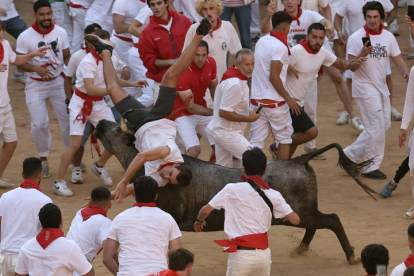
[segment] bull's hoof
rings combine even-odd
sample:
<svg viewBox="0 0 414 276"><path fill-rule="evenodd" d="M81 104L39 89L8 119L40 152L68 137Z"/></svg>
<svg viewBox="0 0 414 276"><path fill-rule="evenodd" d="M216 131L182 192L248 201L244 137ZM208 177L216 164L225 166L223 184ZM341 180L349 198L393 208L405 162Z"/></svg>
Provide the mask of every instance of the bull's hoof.
<svg viewBox="0 0 414 276"><path fill-rule="evenodd" d="M354 265L359 264L361 262L360 258L355 259L354 247L351 247L351 252L347 257L349 264Z"/></svg>
<svg viewBox="0 0 414 276"><path fill-rule="evenodd" d="M302 255L308 251L309 250L309 246L307 245L301 244L290 253L290 257L296 257Z"/></svg>

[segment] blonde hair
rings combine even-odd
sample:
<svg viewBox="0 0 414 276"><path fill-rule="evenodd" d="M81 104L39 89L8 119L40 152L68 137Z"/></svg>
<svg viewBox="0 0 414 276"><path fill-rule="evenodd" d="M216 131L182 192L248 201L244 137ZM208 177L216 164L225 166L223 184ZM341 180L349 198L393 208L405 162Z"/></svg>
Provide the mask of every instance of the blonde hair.
<svg viewBox="0 0 414 276"><path fill-rule="evenodd" d="M202 10L204 6L204 4L210 4L216 8L218 12L218 16L220 16L222 14L223 10L223 6L221 0L197 0L196 3L196 11L199 15L203 17Z"/></svg>

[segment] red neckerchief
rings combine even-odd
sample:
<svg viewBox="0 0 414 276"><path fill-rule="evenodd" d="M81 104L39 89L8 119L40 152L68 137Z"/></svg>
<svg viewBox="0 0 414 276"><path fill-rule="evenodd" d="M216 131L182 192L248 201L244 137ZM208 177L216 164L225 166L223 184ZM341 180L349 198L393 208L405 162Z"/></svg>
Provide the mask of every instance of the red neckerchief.
<svg viewBox="0 0 414 276"><path fill-rule="evenodd" d="M52 242L61 237L64 237L64 234L62 230L57 228L43 228L36 237L36 239L40 246L44 249L46 249Z"/></svg>
<svg viewBox="0 0 414 276"><path fill-rule="evenodd" d="M41 191L40 187L39 187L38 183L31 179L25 179L23 183L19 186L22 188L27 189L38 189L36 190Z"/></svg>
<svg viewBox="0 0 414 276"><path fill-rule="evenodd" d="M256 248L264 250L268 248L269 246L268 242L268 238L267 231L266 233L254 234L237 237L234 239L230 240L224 239L226 240L214 240L214 242L223 247L228 247L227 249L222 252L225 252L231 253L237 251L237 247L240 246L252 248Z"/></svg>
<svg viewBox="0 0 414 276"><path fill-rule="evenodd" d="M366 24L364 25L364 29L366 32L366 36L369 37L371 35L380 35L382 32L384 28L385 27L381 24L380 23L380 27L378 31L375 31L368 29Z"/></svg>
<svg viewBox="0 0 414 276"><path fill-rule="evenodd" d="M295 21L297 21L299 27L300 25L299 17L300 18L302 14L302 10L300 7L298 10L298 17L291 16L292 20L292 22ZM286 12L286 9L284 9L284 12Z"/></svg>
<svg viewBox="0 0 414 276"><path fill-rule="evenodd" d="M81 49L86 51L87 54L91 52L90 51L88 47L86 46L81 46Z"/></svg>
<svg viewBox="0 0 414 276"><path fill-rule="evenodd" d="M315 51L313 51L310 47L308 43L304 38L299 44L302 45L305 50L310 54L318 54L319 50Z"/></svg>
<svg viewBox="0 0 414 276"><path fill-rule="evenodd" d="M3 61L4 57L4 50L3 43L0 43L0 63Z"/></svg>
<svg viewBox="0 0 414 276"><path fill-rule="evenodd" d="M171 10L168 9L167 11L168 13L168 19L166 21L161 19L162 18L159 18L155 16L151 16L151 17L155 23L159 24L160 25L168 25L169 22L172 16L172 14Z"/></svg>
<svg viewBox="0 0 414 276"><path fill-rule="evenodd" d="M148 275L149 276L179 276L181 275L176 272L172 270L168 269L166 270L165 270L158 272Z"/></svg>
<svg viewBox="0 0 414 276"><path fill-rule="evenodd" d="M158 172L163 169L163 168L168 166L172 166L176 164L181 165L181 163L175 162L168 162L168 163L160 165L157 171Z"/></svg>
<svg viewBox="0 0 414 276"><path fill-rule="evenodd" d="M247 175L249 176L242 175L241 178L244 182L247 182L247 180L251 180L252 181L256 184L261 188L265 190L270 189L270 188L269 184L265 182L263 176L259 175Z"/></svg>
<svg viewBox="0 0 414 276"><path fill-rule="evenodd" d="M138 202L134 204L134 207L141 207L139 208L144 207L156 207L156 206L155 202L146 203Z"/></svg>
<svg viewBox="0 0 414 276"><path fill-rule="evenodd" d="M410 254L409 254L407 258L404 262L404 263L407 268L411 266L412 265L414 265L414 255Z"/></svg>
<svg viewBox="0 0 414 276"><path fill-rule="evenodd" d="M213 33L215 31L219 29L221 27L222 23L221 19L218 17L217 18L217 26L212 28L214 29L212 30L214 31L210 33L210 37L213 38Z"/></svg>
<svg viewBox="0 0 414 276"><path fill-rule="evenodd" d="M43 35L43 37L47 34L48 34L53 30L55 25L53 24L55 23L51 23L50 27L44 32L41 31L37 24L37 21L35 21L31 27L37 32L42 35Z"/></svg>
<svg viewBox="0 0 414 276"><path fill-rule="evenodd" d="M222 82L227 79L233 78L235 77L240 79L241 80L248 80L248 78L242 74L240 70L235 67L235 65L233 65L233 66L227 69L222 78L221 81Z"/></svg>
<svg viewBox="0 0 414 276"><path fill-rule="evenodd" d="M84 221L88 220L91 216L96 215L100 215L98 214L105 216L103 217L107 217L106 211L101 208L97 206L93 206L92 204L92 206L82 209L81 214L83 218L83 222Z"/></svg>
<svg viewBox="0 0 414 276"><path fill-rule="evenodd" d="M96 53L95 49L92 49L90 52L92 55L96 60L96 64L98 65L100 60L101 62L102 60L102 58Z"/></svg>
<svg viewBox="0 0 414 276"><path fill-rule="evenodd" d="M288 51L288 55L292 55L291 54L289 47L287 43L287 34L280 32L272 31L271 30L270 35L278 39L279 40L287 47Z"/></svg>

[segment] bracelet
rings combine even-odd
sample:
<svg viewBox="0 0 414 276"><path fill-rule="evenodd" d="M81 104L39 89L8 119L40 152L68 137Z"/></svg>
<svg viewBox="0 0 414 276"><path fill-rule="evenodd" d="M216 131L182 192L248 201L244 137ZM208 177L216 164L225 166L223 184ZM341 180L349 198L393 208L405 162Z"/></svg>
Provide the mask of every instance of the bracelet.
<svg viewBox="0 0 414 276"><path fill-rule="evenodd" d="M352 71L353 68L353 64L354 60L350 61L349 64Z"/></svg>
<svg viewBox="0 0 414 276"><path fill-rule="evenodd" d="M340 31L336 33L338 34L338 36L342 34L342 32Z"/></svg>
<svg viewBox="0 0 414 276"><path fill-rule="evenodd" d="M196 222L203 223L204 221L205 220L201 220L201 221L197 219L199 218L196 218Z"/></svg>

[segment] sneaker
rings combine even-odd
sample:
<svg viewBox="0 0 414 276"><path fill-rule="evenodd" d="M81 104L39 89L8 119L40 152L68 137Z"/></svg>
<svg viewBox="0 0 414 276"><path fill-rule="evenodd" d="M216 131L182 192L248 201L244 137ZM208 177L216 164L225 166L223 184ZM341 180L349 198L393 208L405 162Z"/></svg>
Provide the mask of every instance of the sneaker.
<svg viewBox="0 0 414 276"><path fill-rule="evenodd" d="M62 180L58 182L57 183L56 180L53 183L53 187L52 189L53 193L54 193L60 196L65 196L65 197L74 195L73 194L73 193L67 186L67 185L66 181Z"/></svg>
<svg viewBox="0 0 414 276"><path fill-rule="evenodd" d="M82 184L83 182L82 171L81 167L74 167L72 170L72 174L71 183L76 184Z"/></svg>
<svg viewBox="0 0 414 276"><path fill-rule="evenodd" d="M25 86L26 82L26 78L28 76L24 73L17 73L16 75L16 71L12 73L11 80L16 83L24 84Z"/></svg>
<svg viewBox="0 0 414 276"><path fill-rule="evenodd" d="M380 193L382 197L386 198L390 197L392 192L398 187L398 183L395 182L394 179L391 179L381 191Z"/></svg>
<svg viewBox="0 0 414 276"><path fill-rule="evenodd" d="M402 119L402 114L397 111L394 107L391 107L391 120L396 121L401 121Z"/></svg>
<svg viewBox="0 0 414 276"><path fill-rule="evenodd" d="M94 174L98 176L101 181L102 181L104 185L109 187L113 185L113 183L111 177L110 177L108 172L107 167L103 166L104 167L99 167L97 166L97 162L96 162L93 164L91 169Z"/></svg>
<svg viewBox="0 0 414 276"><path fill-rule="evenodd" d="M387 177L386 175L377 169L377 170L372 171L368 173L363 173L360 175L366 178L374 179L379 180L388 178Z"/></svg>
<svg viewBox="0 0 414 276"><path fill-rule="evenodd" d="M414 204L405 214L405 218L410 219L414 218L412 217L414 210Z"/></svg>
<svg viewBox="0 0 414 276"><path fill-rule="evenodd" d="M408 56L407 54L407 59L414 59L414 49Z"/></svg>
<svg viewBox="0 0 414 276"><path fill-rule="evenodd" d="M14 186L15 185L11 182L10 181L10 180L2 178L0 178L0 188L9 188Z"/></svg>
<svg viewBox="0 0 414 276"><path fill-rule="evenodd" d="M208 17L204 17L200 23L196 30L197 35L202 35L204 36L210 33L212 33L213 29L212 30L212 25Z"/></svg>
<svg viewBox="0 0 414 276"><path fill-rule="evenodd" d="M305 153L312 153L318 150L316 149L318 148L312 148L314 149L307 148L305 145L304 149ZM318 155L312 159L316 160L326 160L326 159L325 155L321 154Z"/></svg>
<svg viewBox="0 0 414 276"><path fill-rule="evenodd" d="M45 178L49 178L50 176L50 170L48 161L42 161L42 177Z"/></svg>
<svg viewBox="0 0 414 276"><path fill-rule="evenodd" d="M96 35L92 34L89 34L85 36L85 40L89 43L93 45L97 53L101 54L103 50L108 50L112 54L113 49L115 48L115 44L112 42L111 41L102 39Z"/></svg>
<svg viewBox="0 0 414 276"><path fill-rule="evenodd" d="M252 45L255 45L261 37L260 34L256 35L255 37L251 38Z"/></svg>
<svg viewBox="0 0 414 276"><path fill-rule="evenodd" d="M364 130L364 126L361 119L359 117L355 117L351 119L349 119L349 125L353 128L361 132Z"/></svg>
<svg viewBox="0 0 414 276"><path fill-rule="evenodd" d="M348 123L349 119L349 115L347 111L342 111L339 118L338 119L336 123L338 124L336 125L344 125Z"/></svg>
<svg viewBox="0 0 414 276"><path fill-rule="evenodd" d="M83 173L84 171L85 173L86 167L86 166L84 162L82 160L80 166L80 167ZM73 168L74 166L74 164L72 160L70 164Z"/></svg>
<svg viewBox="0 0 414 276"><path fill-rule="evenodd" d="M277 159L277 148L276 143L273 143L269 145L268 150L270 153L272 157L272 159L276 161Z"/></svg>
<svg viewBox="0 0 414 276"><path fill-rule="evenodd" d="M396 24L390 24L390 26L389 31L395 36L399 36L399 32L398 25Z"/></svg>

